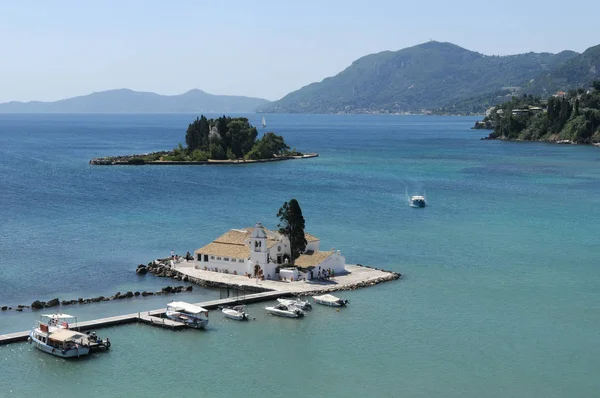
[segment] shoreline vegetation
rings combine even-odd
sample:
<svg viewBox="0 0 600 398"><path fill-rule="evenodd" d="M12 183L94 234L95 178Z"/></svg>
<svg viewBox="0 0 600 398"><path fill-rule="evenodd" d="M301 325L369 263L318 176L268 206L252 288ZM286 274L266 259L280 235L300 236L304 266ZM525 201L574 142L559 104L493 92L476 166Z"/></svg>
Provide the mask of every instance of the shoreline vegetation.
<svg viewBox="0 0 600 398"><path fill-rule="evenodd" d="M271 132L264 133L262 137L257 140L258 130L250 124L247 118L241 117L234 118L225 116L214 119L208 119L202 115L188 125L185 138L186 146L180 144L171 151L159 151L151 153L103 157L91 159L89 163L93 165L174 165L239 164L257 163L318 157L318 153L300 153L286 144L283 137Z"/></svg>
<svg viewBox="0 0 600 398"><path fill-rule="evenodd" d="M483 140L530 141L545 142L561 144L588 144L600 146L600 81L595 81L590 88L580 88L566 92L559 92L545 100L529 95L514 98L510 101L487 110L484 120L475 123L474 129L485 129L494 130Z"/></svg>

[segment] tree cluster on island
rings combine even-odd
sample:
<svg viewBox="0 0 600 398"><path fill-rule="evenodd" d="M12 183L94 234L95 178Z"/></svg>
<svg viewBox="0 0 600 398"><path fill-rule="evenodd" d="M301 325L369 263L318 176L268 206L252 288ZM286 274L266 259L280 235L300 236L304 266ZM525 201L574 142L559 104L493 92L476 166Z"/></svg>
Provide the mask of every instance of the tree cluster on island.
<svg viewBox="0 0 600 398"><path fill-rule="evenodd" d="M522 140L590 144L600 143L600 81L594 81L591 88L580 88L564 93L558 93L544 101L539 97L528 95L514 98L510 101L495 107L484 119L483 123L490 123L495 130L489 134L488 139Z"/></svg>
<svg viewBox="0 0 600 398"><path fill-rule="evenodd" d="M233 118L225 115L215 119L207 119L203 114L188 125L185 137L186 146L184 147L181 143L171 151L160 151L142 155L119 156L93 159L90 163L97 164L121 164L142 165L147 163L170 162L179 162L238 161L247 161L266 160L278 158L285 159L304 155L288 146L283 137L269 131L259 138L257 129L244 117Z"/></svg>
<svg viewBox="0 0 600 398"><path fill-rule="evenodd" d="M176 148L173 161L178 158L184 160L201 161L210 159L217 160L228 160L245 159L252 160L273 158L279 156L299 155L296 151L290 151L290 147L285 142L283 137L271 132L265 133L262 138L257 139L258 133L257 129L249 123L248 119L241 117L235 118L224 116L214 119L208 119L203 115L189 125L185 137L187 148Z"/></svg>

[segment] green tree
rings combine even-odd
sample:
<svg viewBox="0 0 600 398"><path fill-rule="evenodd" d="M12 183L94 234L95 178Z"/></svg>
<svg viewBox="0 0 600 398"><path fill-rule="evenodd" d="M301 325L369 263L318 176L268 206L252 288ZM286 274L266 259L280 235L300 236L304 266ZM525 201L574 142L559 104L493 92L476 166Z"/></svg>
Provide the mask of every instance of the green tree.
<svg viewBox="0 0 600 398"><path fill-rule="evenodd" d="M227 148L226 155L227 159L230 160L235 160L236 158L236 157L231 148Z"/></svg>
<svg viewBox="0 0 600 398"><path fill-rule="evenodd" d="M235 118L230 121L227 126L228 127L226 133L230 147L237 158L240 158L250 151L255 143L258 132L257 129L250 124L247 118Z"/></svg>
<svg viewBox="0 0 600 398"><path fill-rule="evenodd" d="M270 132L263 135L263 137L255 143L247 157L249 159L265 159L284 155L289 152L290 147L285 142L282 136L277 135L271 132Z"/></svg>
<svg viewBox="0 0 600 398"><path fill-rule="evenodd" d="M191 153L197 149L207 150L209 146L209 142L208 138L209 134L209 126L207 118L202 114L201 117L196 119L193 123L189 124L186 134L185 138L188 152Z"/></svg>
<svg viewBox="0 0 600 398"><path fill-rule="evenodd" d="M226 152L222 145L221 146L221 141L219 137L214 137L210 139L209 154L210 159L221 160L225 159L226 157Z"/></svg>
<svg viewBox="0 0 600 398"><path fill-rule="evenodd" d="M209 158L209 154L205 151L199 150L201 149L197 149L193 151L192 156L192 160L195 161L207 161Z"/></svg>
<svg viewBox="0 0 600 398"><path fill-rule="evenodd" d="M280 224L278 224L279 232L283 235L287 237L290 243L291 254L290 263L293 267L296 259L305 251L307 243L304 230L305 226L305 221L301 209L297 200L292 198L289 202L285 202L276 215L280 220Z"/></svg>

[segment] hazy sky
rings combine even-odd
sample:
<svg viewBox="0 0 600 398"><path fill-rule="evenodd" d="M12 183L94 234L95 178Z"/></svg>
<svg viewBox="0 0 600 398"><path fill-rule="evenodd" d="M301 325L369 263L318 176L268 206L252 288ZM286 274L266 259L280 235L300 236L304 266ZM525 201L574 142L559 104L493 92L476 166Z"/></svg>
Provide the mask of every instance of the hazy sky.
<svg viewBox="0 0 600 398"><path fill-rule="evenodd" d="M503 55L533 51L558 52L567 48L580 52L600 42L600 30L597 19L600 12L600 0L570 2L550 0L538 1L504 1L436 0L407 2L398 0L310 0L292 1L282 0L244 1L160 0L46 1L9 0L0 2L0 102L12 100L53 100L115 88L128 88L165 94L178 94L195 87L211 93L256 96L274 100L305 85L340 72L354 60L364 55L385 50L397 50L430 40L447 41L478 52Z"/></svg>

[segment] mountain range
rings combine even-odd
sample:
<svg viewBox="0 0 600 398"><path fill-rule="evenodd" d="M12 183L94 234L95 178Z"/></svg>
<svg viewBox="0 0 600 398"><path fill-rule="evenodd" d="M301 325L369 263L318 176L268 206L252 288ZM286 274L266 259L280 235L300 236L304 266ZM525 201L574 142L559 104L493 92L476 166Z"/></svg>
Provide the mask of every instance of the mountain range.
<svg viewBox="0 0 600 398"><path fill-rule="evenodd" d="M258 112L283 113L379 113L416 112L426 109L431 110L444 107L451 108L458 103L471 102L476 103L478 98L490 98L494 102L498 93L511 94L533 93L543 95L580 86L589 86L594 79L600 79L600 46L593 47L580 54L573 51L564 51L557 54L532 52L524 54L504 56L490 56L468 50L453 44L432 41L393 52L387 51L365 56L355 61L347 68L335 76L308 85L287 95L281 99L261 106Z"/></svg>
<svg viewBox="0 0 600 398"><path fill-rule="evenodd" d="M52 102L42 102L38 101L26 102L20 102L14 101L0 104L0 113L204 113L253 112L260 106L269 102L268 100L257 98L237 96L215 95L196 89L191 90L179 95L161 95L149 92L139 92L127 89L116 89L107 91L97 92L87 95L70 98Z"/></svg>
<svg viewBox="0 0 600 398"><path fill-rule="evenodd" d="M214 113L247 112L284 113L393 113L431 111L438 113L478 113L515 95L532 94L546 97L560 90L565 91L579 87L589 87L594 80L600 80L600 45L588 49L580 54L573 51L563 51L557 54L532 52L523 54L503 56L491 56L468 50L451 43L431 41L397 51L386 51L361 57L341 72L320 82L312 83L273 102L264 99L238 96L213 95L197 89L191 90L183 94L170 96L124 89L110 90L53 102L9 102L0 104L0 113Z"/></svg>

